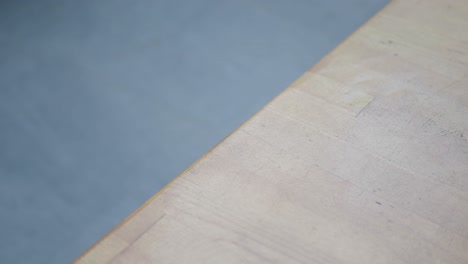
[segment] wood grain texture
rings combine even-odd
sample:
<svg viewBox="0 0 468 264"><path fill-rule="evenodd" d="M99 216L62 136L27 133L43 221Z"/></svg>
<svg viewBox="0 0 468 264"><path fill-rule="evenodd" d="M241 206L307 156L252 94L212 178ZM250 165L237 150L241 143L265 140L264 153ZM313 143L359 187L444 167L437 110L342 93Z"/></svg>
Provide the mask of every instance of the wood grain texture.
<svg viewBox="0 0 468 264"><path fill-rule="evenodd" d="M81 257L76 263L393 263L468 263L468 0L395 0L237 130L188 169Z"/></svg>

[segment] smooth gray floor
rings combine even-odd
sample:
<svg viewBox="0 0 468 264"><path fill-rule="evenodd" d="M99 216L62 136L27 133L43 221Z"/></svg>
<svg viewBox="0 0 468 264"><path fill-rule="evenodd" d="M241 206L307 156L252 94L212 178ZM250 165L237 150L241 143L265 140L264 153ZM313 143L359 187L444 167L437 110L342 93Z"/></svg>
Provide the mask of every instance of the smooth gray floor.
<svg viewBox="0 0 468 264"><path fill-rule="evenodd" d="M76 257L179 173L226 136L333 48L388 2L379 0L263 1L259 0L139 1L11 1L0 1L0 263L67 263Z"/></svg>

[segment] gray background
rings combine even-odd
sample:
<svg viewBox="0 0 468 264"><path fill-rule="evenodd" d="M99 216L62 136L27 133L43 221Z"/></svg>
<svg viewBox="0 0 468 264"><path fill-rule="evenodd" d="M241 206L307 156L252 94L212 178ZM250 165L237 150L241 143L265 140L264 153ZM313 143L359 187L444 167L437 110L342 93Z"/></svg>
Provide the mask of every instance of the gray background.
<svg viewBox="0 0 468 264"><path fill-rule="evenodd" d="M259 0L139 1L25 1L0 1L0 263L67 263L76 257L184 169L226 136L315 63L388 2L379 0L263 1Z"/></svg>

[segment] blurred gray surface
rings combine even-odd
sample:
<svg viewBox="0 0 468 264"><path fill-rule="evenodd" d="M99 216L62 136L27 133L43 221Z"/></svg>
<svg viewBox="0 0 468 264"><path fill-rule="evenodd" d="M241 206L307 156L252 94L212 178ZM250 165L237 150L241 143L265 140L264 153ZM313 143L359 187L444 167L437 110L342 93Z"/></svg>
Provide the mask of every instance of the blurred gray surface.
<svg viewBox="0 0 468 264"><path fill-rule="evenodd" d="M380 9L388 1L380 0L263 1L258 0L186 1L15 1L0 1L0 263L67 263L76 257L173 178L241 124Z"/></svg>

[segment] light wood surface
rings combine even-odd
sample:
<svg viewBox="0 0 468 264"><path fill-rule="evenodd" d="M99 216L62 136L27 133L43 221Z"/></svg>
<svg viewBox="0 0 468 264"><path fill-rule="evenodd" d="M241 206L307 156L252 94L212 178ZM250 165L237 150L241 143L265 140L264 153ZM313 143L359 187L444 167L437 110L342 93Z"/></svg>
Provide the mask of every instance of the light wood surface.
<svg viewBox="0 0 468 264"><path fill-rule="evenodd" d="M468 0L398 0L392 2L383 10L232 134L193 165L78 259L78 263L374 263L468 263Z"/></svg>

